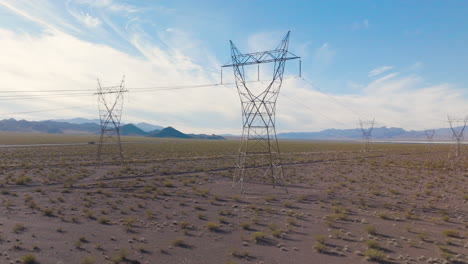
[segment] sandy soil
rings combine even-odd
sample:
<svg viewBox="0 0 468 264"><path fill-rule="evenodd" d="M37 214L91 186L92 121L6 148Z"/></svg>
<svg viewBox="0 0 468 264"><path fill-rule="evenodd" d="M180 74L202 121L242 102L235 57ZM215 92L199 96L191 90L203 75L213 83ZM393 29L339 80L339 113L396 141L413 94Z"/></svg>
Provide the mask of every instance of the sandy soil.
<svg viewBox="0 0 468 264"><path fill-rule="evenodd" d="M249 170L244 194L240 194L238 186L232 187L234 154L209 151L189 155L184 151L173 151L171 155L154 154L149 146L130 151L124 164L107 161L97 168L93 162L94 146L74 146L0 149L2 160L0 206L0 263L250 263L468 263L468 174L465 157L449 162L447 150L442 148L427 152L422 146L391 145L373 146L370 152L359 152L359 146L322 145L318 147L309 142L310 150L290 148L284 155L284 167L288 193L282 188L273 188L257 169Z"/></svg>

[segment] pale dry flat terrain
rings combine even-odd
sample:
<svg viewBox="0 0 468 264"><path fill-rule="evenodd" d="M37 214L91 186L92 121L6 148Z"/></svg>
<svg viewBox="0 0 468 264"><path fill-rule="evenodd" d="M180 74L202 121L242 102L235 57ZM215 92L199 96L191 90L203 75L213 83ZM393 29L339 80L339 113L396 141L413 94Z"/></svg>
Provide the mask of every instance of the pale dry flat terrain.
<svg viewBox="0 0 468 264"><path fill-rule="evenodd" d="M424 145L374 144L369 152L360 152L361 145L356 143L310 142L281 142L288 194L283 188L273 188L257 168L248 170L244 193L240 195L239 186L231 187L238 141L153 140L129 138L124 146L125 162L108 155L100 166L96 166L96 145L18 146L0 148L0 255L0 263L322 263L468 263L468 156L448 161L449 146L435 146L429 153ZM1 140L6 143L49 143L84 142L97 140L89 137L41 136L40 142L33 140L36 135L18 135L4 134Z"/></svg>

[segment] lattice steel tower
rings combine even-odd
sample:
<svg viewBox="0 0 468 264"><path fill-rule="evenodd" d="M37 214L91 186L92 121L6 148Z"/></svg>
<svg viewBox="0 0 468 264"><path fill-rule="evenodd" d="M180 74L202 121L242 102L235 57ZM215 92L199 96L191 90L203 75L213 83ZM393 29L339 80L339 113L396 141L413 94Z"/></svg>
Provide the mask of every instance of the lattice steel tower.
<svg viewBox="0 0 468 264"><path fill-rule="evenodd" d="M286 189L283 169L281 163L281 156L276 133L275 120L276 103L282 83L285 66L286 61L301 58L288 51L289 35L289 31L282 40L277 48L273 50L243 54L238 50L232 41L230 41L232 63L221 66L233 68L235 80L241 103L243 128L241 140L233 180L233 184L240 183L241 192L243 192L243 185L247 167L263 169L263 177L270 177L274 187L278 184ZM245 67L251 65L257 65L258 71L261 63L273 63L273 75L271 81L268 82L266 87L259 89L253 89L247 85Z"/></svg>
<svg viewBox="0 0 468 264"><path fill-rule="evenodd" d="M96 93L98 96L98 105L101 129L100 138L99 140L97 157L98 165L102 160L102 156L104 153L104 149L108 150L109 154L117 155L120 160L123 160L123 151L120 136L120 124L123 107L123 101L124 93L128 91L125 90L124 81L125 77L124 75L119 85L115 86L102 87L98 78L98 92Z"/></svg>
<svg viewBox="0 0 468 264"><path fill-rule="evenodd" d="M468 116L466 116L462 119L452 118L449 116L447 116L450 127L453 133L452 137L453 138L451 139L456 141L456 145L452 145L449 155L450 157L450 153L455 153L455 157L459 157L462 153L463 151L464 131L467 124L468 118Z"/></svg>
<svg viewBox="0 0 468 264"><path fill-rule="evenodd" d="M361 127L362 136L364 140L364 143L362 149L363 152L367 152L369 149L369 148L371 141L372 132L374 125L374 123L375 119L374 119L367 121L363 121L360 119L359 118L360 129Z"/></svg>
<svg viewBox="0 0 468 264"><path fill-rule="evenodd" d="M431 151L432 149L433 142L433 138L435 133L435 129L425 129L425 133L427 140L426 150Z"/></svg>

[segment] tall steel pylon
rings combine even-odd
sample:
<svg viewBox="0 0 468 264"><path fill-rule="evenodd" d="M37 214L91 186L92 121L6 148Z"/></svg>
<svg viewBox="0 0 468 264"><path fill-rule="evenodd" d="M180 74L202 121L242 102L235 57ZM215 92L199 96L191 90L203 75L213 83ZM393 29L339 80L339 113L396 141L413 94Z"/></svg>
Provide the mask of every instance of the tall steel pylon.
<svg viewBox="0 0 468 264"><path fill-rule="evenodd" d="M124 82L125 77L124 75L119 85L115 86L102 87L98 78L98 92L96 93L98 96L98 105L101 129L100 137L98 146L97 159L98 165L102 161L102 157L104 153L104 149L108 149L110 154L116 154L120 160L123 160L123 151L120 136L120 125L123 107L123 98L125 91L126 93Z"/></svg>
<svg viewBox="0 0 468 264"><path fill-rule="evenodd" d="M432 149L433 142L433 138L435 133L435 129L425 129L425 133L427 140L426 150L429 151L433 150Z"/></svg>
<svg viewBox="0 0 468 264"><path fill-rule="evenodd" d="M362 152L366 152L369 151L369 147L371 142L372 131L374 126L375 119L370 120L366 121L359 119L360 128L361 128L362 135L364 142L362 148Z"/></svg>
<svg viewBox="0 0 468 264"><path fill-rule="evenodd" d="M260 168L264 170L263 177L270 175L273 186L280 185L287 191L281 159L280 151L275 126L275 119L276 103L282 83L285 65L286 61L301 58L288 51L288 46L290 33L289 30L277 48L273 50L243 54L238 50L231 40L230 43L232 63L221 66L233 68L235 80L241 103L243 128L233 181L233 185L240 183L241 194L243 191L243 185L247 167ZM247 86L246 81L245 67L251 65L257 65L257 70L262 63L274 63L273 70L273 75L266 88L257 91Z"/></svg>
<svg viewBox="0 0 468 264"><path fill-rule="evenodd" d="M459 157L463 152L464 131L467 124L468 118L468 116L463 117L465 118L459 119L455 118L448 116L447 116L449 124L453 134L451 139L456 141L456 144L452 145L449 155L449 158L451 153L455 153L455 157Z"/></svg>

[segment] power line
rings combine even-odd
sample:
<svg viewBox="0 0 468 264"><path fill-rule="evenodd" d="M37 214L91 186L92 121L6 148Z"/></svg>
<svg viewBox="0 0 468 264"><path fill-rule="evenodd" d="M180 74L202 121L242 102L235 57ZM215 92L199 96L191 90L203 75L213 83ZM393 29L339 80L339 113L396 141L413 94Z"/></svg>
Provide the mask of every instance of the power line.
<svg viewBox="0 0 468 264"><path fill-rule="evenodd" d="M345 108L354 114L359 117L360 115L355 111L348 106L347 106L332 96L325 92L319 87L311 81L306 79L303 75L302 77L302 81L303 80L317 90L331 99L336 103Z"/></svg>
<svg viewBox="0 0 468 264"><path fill-rule="evenodd" d="M62 110L76 109L80 109L89 108L87 107L67 107L65 108L60 108L50 109L42 110L30 111L20 112L4 113L0 114L1 115L8 115L25 114L33 113L46 112Z"/></svg>
<svg viewBox="0 0 468 264"><path fill-rule="evenodd" d="M90 94L95 93L95 90L85 89L61 89L59 90L55 89L45 90L14 90L0 91L0 94L14 93L52 93L59 92L61 93L56 94L38 95L33 94L31 95L0 95L0 97L12 98L21 97L51 96L60 95L69 95L69 92L73 93L86 94L82 92L90 92ZM162 86L135 87L126 87L130 92L141 91L157 91L174 90L196 88L213 87L217 86L232 85L236 83L210 83L208 84L182 85ZM255 80L246 82L247 83L264 82L269 80ZM290 77L288 78L283 78L285 79L298 78L296 77ZM103 87L106 88L113 88L113 86ZM61 92L63 92L68 92L65 94ZM77 95L74 94L70 96Z"/></svg>
<svg viewBox="0 0 468 264"><path fill-rule="evenodd" d="M295 99L283 93L282 94L283 96L297 103L298 104L303 105L301 106L305 107L310 110L330 120L343 125L347 125L346 124L342 122L330 117L326 115L316 111L316 109L314 109L298 100Z"/></svg>
<svg viewBox="0 0 468 264"><path fill-rule="evenodd" d="M57 98L70 97L78 97L89 96L93 96L93 94L61 94L59 95L52 95L36 96L32 95L26 96L20 96L14 97L0 98L0 101L20 100L41 99Z"/></svg>
<svg viewBox="0 0 468 264"><path fill-rule="evenodd" d="M283 92L282 95L290 100L295 102L296 103L301 105L309 110L322 116L328 119L329 120L333 121L342 125L346 125L346 124L342 122L328 116L319 112L317 112L317 110L312 108L306 104L292 97L287 95ZM228 86L230 84L222 84L227 88L233 90L233 91L236 90L236 87L232 87ZM285 79L283 80L288 80L292 79L301 78L296 76L294 77L283 78ZM261 80L260 82L262 82Z"/></svg>

